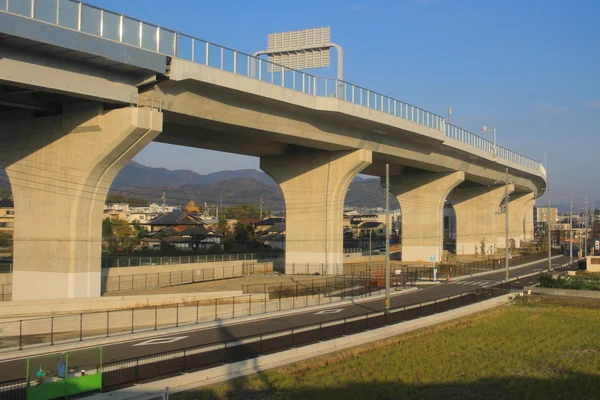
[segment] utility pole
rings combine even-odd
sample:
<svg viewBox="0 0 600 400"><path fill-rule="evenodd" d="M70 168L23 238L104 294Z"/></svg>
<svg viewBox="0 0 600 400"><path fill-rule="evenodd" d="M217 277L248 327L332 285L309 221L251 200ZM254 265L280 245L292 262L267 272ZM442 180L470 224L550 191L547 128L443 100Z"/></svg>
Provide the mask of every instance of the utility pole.
<svg viewBox="0 0 600 400"><path fill-rule="evenodd" d="M385 190L386 222L386 226L385 228L386 232L385 237L386 241L385 248L386 253L385 256L385 274L386 272L385 281L385 312L389 314L390 304L390 262L389 241L390 237L389 222L389 164L386 164L386 185Z"/></svg>
<svg viewBox="0 0 600 400"><path fill-rule="evenodd" d="M551 194L550 181L548 178L547 183L548 198L547 215L548 237L548 269L550 270L552 269L551 252L551 215ZM548 168L547 164L546 153L545 154L545 163L546 173L548 176Z"/></svg>
<svg viewBox="0 0 600 400"><path fill-rule="evenodd" d="M262 221L263 215L263 200L261 197L260 202L260 218Z"/></svg>
<svg viewBox="0 0 600 400"><path fill-rule="evenodd" d="M505 183L505 280L508 281L509 279L509 220L509 207L508 186L509 182L508 175L508 168L506 168Z"/></svg>
<svg viewBox="0 0 600 400"><path fill-rule="evenodd" d="M372 245L372 229L370 229L369 232L369 250L368 265L369 277L370 279L371 263Z"/></svg>
<svg viewBox="0 0 600 400"><path fill-rule="evenodd" d="M573 220L573 216L572 218L573 210L573 202L572 189L571 187L569 197L570 195L570 236L569 234L570 242L570 264L572 267L573 263L573 226L572 228Z"/></svg>
<svg viewBox="0 0 600 400"><path fill-rule="evenodd" d="M584 248L583 257L587 257L588 250L588 246L587 242L588 238L588 230L589 212L587 196L585 198L585 229L584 244Z"/></svg>

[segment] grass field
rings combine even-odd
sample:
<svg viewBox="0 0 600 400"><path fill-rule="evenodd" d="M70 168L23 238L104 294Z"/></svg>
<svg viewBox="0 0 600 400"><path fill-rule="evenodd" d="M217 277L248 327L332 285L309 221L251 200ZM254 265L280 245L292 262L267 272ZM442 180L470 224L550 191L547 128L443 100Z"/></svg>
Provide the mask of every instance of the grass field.
<svg viewBox="0 0 600 400"><path fill-rule="evenodd" d="M373 344L359 347L223 383L175 395L175 399L329 399L539 399L600 399L600 300L590 300L532 297L491 311Z"/></svg>

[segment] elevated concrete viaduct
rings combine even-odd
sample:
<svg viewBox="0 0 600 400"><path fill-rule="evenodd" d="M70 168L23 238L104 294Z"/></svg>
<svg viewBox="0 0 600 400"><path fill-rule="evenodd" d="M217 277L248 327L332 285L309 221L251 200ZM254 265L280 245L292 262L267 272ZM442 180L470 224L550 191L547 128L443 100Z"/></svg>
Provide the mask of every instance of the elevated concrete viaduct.
<svg viewBox="0 0 600 400"><path fill-rule="evenodd" d="M100 284L101 213L108 189L119 170L151 140L260 157L260 167L278 183L285 197L287 224L286 265L297 263L325 266L328 274L335 274L342 260L342 212L347 187L358 172L382 177L386 164L390 164L392 194L398 198L403 214L403 259L408 261L442 257L442 227L444 203L450 200L457 213L457 248L460 254L470 254L483 236L504 247L502 216L497 215L504 195L502 183L507 166L510 172L509 230L517 246L532 235L531 209L535 198L546 189L545 170L538 162L491 143L446 122L444 118L395 99L347 83L270 66L265 61L157 26L98 10L100 29L83 16L89 6L81 3L71 16L65 10L42 18L37 14L35 1L23 0L22 8L0 6L0 162L6 169L14 192L16 215L13 299L77 298L99 296Z"/></svg>

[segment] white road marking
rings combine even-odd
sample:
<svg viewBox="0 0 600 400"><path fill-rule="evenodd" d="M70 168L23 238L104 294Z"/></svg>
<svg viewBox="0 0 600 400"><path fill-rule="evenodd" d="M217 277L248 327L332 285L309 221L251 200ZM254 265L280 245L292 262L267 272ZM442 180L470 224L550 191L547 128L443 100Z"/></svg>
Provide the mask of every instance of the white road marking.
<svg viewBox="0 0 600 400"><path fill-rule="evenodd" d="M143 342L137 343L131 346L144 346L148 345L167 344L172 343L186 338L189 336L182 336L180 337L174 337L156 338L147 340Z"/></svg>
<svg viewBox="0 0 600 400"><path fill-rule="evenodd" d="M314 314L316 315L331 314L338 313L344 310L342 309L329 309L331 310L326 310L320 311Z"/></svg>

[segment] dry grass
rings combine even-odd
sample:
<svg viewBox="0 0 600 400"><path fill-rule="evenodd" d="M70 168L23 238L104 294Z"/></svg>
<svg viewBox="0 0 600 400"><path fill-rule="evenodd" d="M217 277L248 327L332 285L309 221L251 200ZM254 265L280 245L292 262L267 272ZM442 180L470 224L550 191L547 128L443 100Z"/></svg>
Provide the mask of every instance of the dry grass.
<svg viewBox="0 0 600 400"><path fill-rule="evenodd" d="M222 384L177 395L176 399L381 399L597 399L600 390L600 300L544 298L534 297L491 311L387 340L230 381Z"/></svg>

